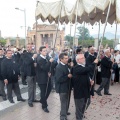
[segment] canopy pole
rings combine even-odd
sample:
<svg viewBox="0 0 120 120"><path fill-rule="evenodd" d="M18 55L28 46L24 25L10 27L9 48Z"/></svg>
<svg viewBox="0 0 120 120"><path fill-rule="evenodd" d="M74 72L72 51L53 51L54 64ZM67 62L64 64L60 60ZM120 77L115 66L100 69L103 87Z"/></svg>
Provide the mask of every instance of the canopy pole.
<svg viewBox="0 0 120 120"><path fill-rule="evenodd" d="M98 44L97 51L99 49L99 45L100 35L100 22L99 20L99 24L98 35ZM94 77L93 80L95 78L94 82L95 82L94 84L96 85L96 69L94 71L94 75L93 73ZM94 87L95 87L95 86L94 85Z"/></svg>
<svg viewBox="0 0 120 120"><path fill-rule="evenodd" d="M58 20L58 24L57 28L56 32L57 30L54 42L53 50L53 54L54 56L56 42L58 34L59 26L60 22L59 24L60 18L61 16L60 15L62 8L64 0L62 0L61 3L61 7L59 13Z"/></svg>
<svg viewBox="0 0 120 120"><path fill-rule="evenodd" d="M113 41L114 45L113 48L115 48L117 39L117 21L114 23L116 23L116 27L115 34L115 41Z"/></svg>
<svg viewBox="0 0 120 120"><path fill-rule="evenodd" d="M99 20L99 24L98 35L98 46L99 47L100 35L100 22ZM97 50L98 49L100 48L97 48Z"/></svg>
<svg viewBox="0 0 120 120"><path fill-rule="evenodd" d="M78 12L77 14L78 6L78 1L80 0L77 0L77 6L76 13L75 24L75 28L73 41L73 46L72 59L73 59L74 55L73 57L74 51L75 40L76 34L76 30L77 22Z"/></svg>
<svg viewBox="0 0 120 120"><path fill-rule="evenodd" d="M71 33L72 27L72 22L70 22L70 41L72 41L72 37ZM70 45L69 48L70 46L69 51L69 57L70 55L70 51L71 45L69 44Z"/></svg>
<svg viewBox="0 0 120 120"><path fill-rule="evenodd" d="M74 55L74 49L75 39L76 33L77 19L77 15L78 5L78 1L80 0L77 0L77 5L76 12L75 25L75 29L74 33L73 44L72 48L73 48L72 54L72 58L71 61L73 61ZM71 78L69 82L68 93L68 97L67 108L67 112L68 112L70 100L71 94ZM71 70L70 71L71 73Z"/></svg>
<svg viewBox="0 0 120 120"><path fill-rule="evenodd" d="M35 42L34 40L35 46L35 51L37 51L36 45L37 41L37 25L38 25L37 21L37 17L35 17L35 22L36 26L35 31ZM39 1L36 1L36 8L38 5Z"/></svg>
<svg viewBox="0 0 120 120"><path fill-rule="evenodd" d="M58 24L56 32L55 40L54 40L53 53L53 57L55 52L55 47L58 34L59 26L60 17L62 17L60 15L62 8L64 0L62 0L61 3L61 5L58 18ZM48 76L48 78L46 90L45 97L47 94L49 82L50 80ZM50 68L50 74L51 72L52 62Z"/></svg>
<svg viewBox="0 0 120 120"><path fill-rule="evenodd" d="M100 42L98 53L97 58L99 57L100 51L100 47L101 47L104 36L106 28L109 15L111 6L111 0L110 1L107 13L107 15L104 28L103 34Z"/></svg>
<svg viewBox="0 0 120 120"><path fill-rule="evenodd" d="M37 51L36 45L37 41L37 24L38 26L37 22L37 18L36 21L36 27L35 38L35 50Z"/></svg>
<svg viewBox="0 0 120 120"><path fill-rule="evenodd" d="M83 26L84 27L83 32L82 42L82 46L83 46L83 42L85 37L85 20Z"/></svg>
<svg viewBox="0 0 120 120"><path fill-rule="evenodd" d="M111 0L110 1L107 13L107 15L104 28L103 35L101 39L98 51L97 58L98 59L100 52L100 47L101 47L104 36L105 32L108 19L108 18L110 11L111 4ZM96 69L97 65L96 65L94 71L94 73L92 79L93 81L96 75ZM95 88L95 85L94 86Z"/></svg>

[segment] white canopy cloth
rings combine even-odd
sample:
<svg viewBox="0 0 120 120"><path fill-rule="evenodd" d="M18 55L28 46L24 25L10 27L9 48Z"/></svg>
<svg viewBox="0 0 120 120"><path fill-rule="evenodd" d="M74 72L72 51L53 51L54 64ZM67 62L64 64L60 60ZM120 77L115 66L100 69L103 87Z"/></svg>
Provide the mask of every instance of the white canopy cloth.
<svg viewBox="0 0 120 120"><path fill-rule="evenodd" d="M84 20L86 23L90 23L92 26L95 22L99 22L101 20L102 23L104 23L106 18L107 13L107 9L110 2L112 3L109 16L108 21L111 25L114 21L118 21L116 22L120 23L120 0L75 0L71 2L69 1L71 0L64 0L63 3L61 13L60 11L61 5L62 0L48 0L48 2L44 0L40 0L36 8L35 15L38 21L38 19L41 19L43 21L48 20L51 24L54 20L57 24L57 20L60 12L60 15L60 22L63 23L65 22L66 23L70 22L75 23L75 19L76 13L77 4L78 4L78 8L77 13L78 17L77 21L80 23L82 23Z"/></svg>

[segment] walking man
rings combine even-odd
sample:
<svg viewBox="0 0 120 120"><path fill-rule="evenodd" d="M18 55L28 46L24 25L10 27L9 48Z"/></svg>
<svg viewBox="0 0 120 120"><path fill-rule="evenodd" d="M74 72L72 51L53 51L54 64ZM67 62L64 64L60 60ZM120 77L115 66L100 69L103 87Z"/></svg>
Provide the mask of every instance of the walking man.
<svg viewBox="0 0 120 120"><path fill-rule="evenodd" d="M52 57L49 61L46 57L47 53L46 47L45 46L41 46L43 47L40 47L39 52L40 50L40 55L38 55L37 60L37 69L36 71L37 75L37 79L38 85L40 88L41 93L40 96L41 97L40 102L42 104L42 108L44 111L45 112L49 113L49 111L47 107L48 106L47 101L48 98L51 90L51 75L50 71L51 63L53 62L53 58Z"/></svg>
<svg viewBox="0 0 120 120"><path fill-rule="evenodd" d="M85 59L84 54L80 54L76 56L76 60L77 64L73 69L73 86L74 96L76 111L76 120L82 120L84 116L84 113L87 107L89 106L90 102L90 86L94 84L94 81L91 80L89 76L90 71L94 70L96 62L97 64L98 62L97 58L92 64L87 67L85 67Z"/></svg>
<svg viewBox="0 0 120 120"><path fill-rule="evenodd" d="M28 105L31 107L33 107L33 102L39 102L39 101L35 99L36 95L36 83L35 74L36 76L35 69L35 65L34 67L35 60L37 56L37 54L33 54L32 51L32 46L33 45L29 44L27 46L27 51L28 52L24 53L24 61L23 62L24 66L23 70L24 68L24 74L26 77L26 81L28 84Z"/></svg>
<svg viewBox="0 0 120 120"><path fill-rule="evenodd" d="M7 85L7 89L8 101L9 99L10 103L14 103L14 101L12 95L12 90L14 90L15 94L16 94L18 102L19 101L23 101L23 102L25 101L21 96L20 90L18 82L19 77L20 73L20 71L18 65L12 58L12 52L11 50L7 50L6 57L2 62L1 67L1 72L5 85Z"/></svg>
<svg viewBox="0 0 120 120"><path fill-rule="evenodd" d="M55 78L56 92L59 93L61 105L60 118L60 120L67 120L68 105L69 87L70 78L72 78L72 74L70 74L70 71L67 64L68 64L68 57L67 53L61 53L59 56L60 63L57 65L56 69Z"/></svg>
<svg viewBox="0 0 120 120"><path fill-rule="evenodd" d="M109 49L107 49L104 51L105 55L104 57L101 61L101 73L102 81L99 87L96 91L96 93L100 96L102 96L101 92L103 89L104 87L104 94L107 95L113 95L109 93L110 78L111 74L112 65L114 61L114 59L111 60L110 58L111 54Z"/></svg>
<svg viewBox="0 0 120 120"><path fill-rule="evenodd" d="M5 57L3 55L3 51L4 50L0 49L0 93L3 99L4 100L8 100L6 98L6 94L4 89L5 85L1 72L1 64L3 60Z"/></svg>

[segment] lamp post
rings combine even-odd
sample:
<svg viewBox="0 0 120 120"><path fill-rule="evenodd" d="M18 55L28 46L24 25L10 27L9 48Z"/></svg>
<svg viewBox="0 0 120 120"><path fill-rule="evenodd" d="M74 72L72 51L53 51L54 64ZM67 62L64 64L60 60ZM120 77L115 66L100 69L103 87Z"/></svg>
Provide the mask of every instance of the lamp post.
<svg viewBox="0 0 120 120"><path fill-rule="evenodd" d="M19 10L23 12L24 12L24 24L25 26L24 25L25 29L25 40L24 45L26 48L26 9L22 9L16 8L14 9Z"/></svg>

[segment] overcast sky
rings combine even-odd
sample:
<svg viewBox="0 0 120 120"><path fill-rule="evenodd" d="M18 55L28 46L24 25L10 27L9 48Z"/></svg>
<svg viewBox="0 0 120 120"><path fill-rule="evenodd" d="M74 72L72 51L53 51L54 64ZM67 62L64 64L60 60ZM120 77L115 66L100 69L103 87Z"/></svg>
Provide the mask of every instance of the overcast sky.
<svg viewBox="0 0 120 120"><path fill-rule="evenodd" d="M16 7L22 9L26 8L26 20L27 26L28 26L32 27L35 21L35 14L36 0L0 0L0 28L2 35L2 37L8 37L13 36L11 37L16 37L18 33L18 36L23 37L24 37L24 13L21 11L15 9ZM86 23L86 26L89 30L91 35L93 34L97 34L98 32L98 25L94 25L92 30L92 26L89 25L89 27ZM115 33L115 25L112 25L112 27L108 24L106 29L106 33L107 32ZM65 25L66 27L66 29L65 34L69 34L70 30L70 29L69 25ZM118 35L120 35L120 25L118 25ZM101 28L101 32L102 34L103 30L104 25L102 25ZM74 33L74 25L73 28L72 33ZM19 26L23 26L22 28Z"/></svg>

